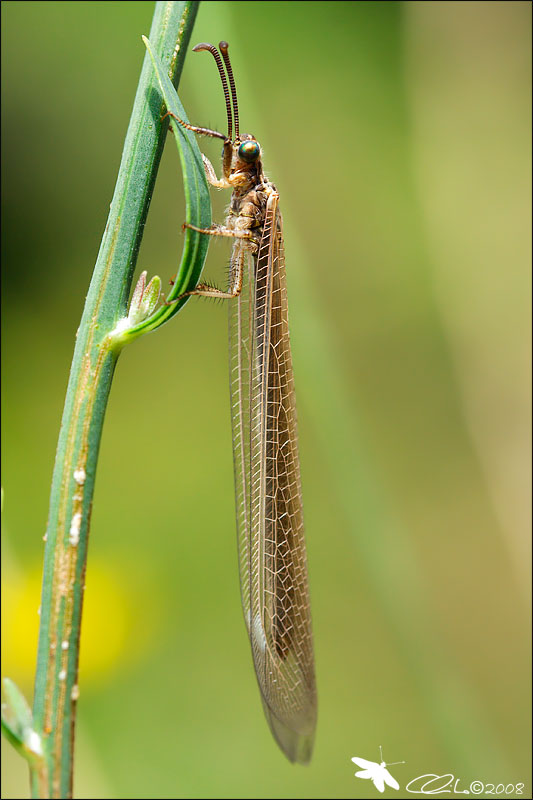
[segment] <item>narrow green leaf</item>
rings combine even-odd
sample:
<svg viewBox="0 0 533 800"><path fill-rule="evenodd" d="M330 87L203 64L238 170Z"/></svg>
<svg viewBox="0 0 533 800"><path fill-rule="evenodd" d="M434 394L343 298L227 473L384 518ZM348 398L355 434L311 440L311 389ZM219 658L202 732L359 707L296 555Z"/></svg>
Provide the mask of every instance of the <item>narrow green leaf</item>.
<svg viewBox="0 0 533 800"><path fill-rule="evenodd" d="M141 305L141 309L145 316L148 317L152 314L156 307L160 297L161 289L161 279L157 276L153 276L148 285L144 291Z"/></svg>
<svg viewBox="0 0 533 800"><path fill-rule="evenodd" d="M146 270L141 273L132 295L128 315L128 319L136 320L138 312L140 308L146 284L147 271Z"/></svg>
<svg viewBox="0 0 533 800"><path fill-rule="evenodd" d="M6 702L2 704L2 717L1 722L3 734L16 750L33 765L40 763L43 757L41 736L33 729L33 717L30 707L22 693L15 683L8 678L4 678L2 682Z"/></svg>
<svg viewBox="0 0 533 800"><path fill-rule="evenodd" d="M186 222L205 229L211 225L211 210L210 195L201 154L194 134L180 125L171 116L170 123L174 133L180 157L184 180L184 187L186 202ZM208 247L208 238L188 229L185 233L185 241L181 264L172 292L172 298L194 287L198 281ZM158 57L153 50L148 38L142 37L153 63L167 111L171 112L187 123L187 116L175 89ZM182 305L177 303L178 308ZM174 308L173 313L178 309Z"/></svg>
<svg viewBox="0 0 533 800"><path fill-rule="evenodd" d="M23 754L23 741L21 733L17 729L17 727L13 720L9 719L5 708L2 706L2 711L1 726L3 735L20 754Z"/></svg>
<svg viewBox="0 0 533 800"><path fill-rule="evenodd" d="M179 153L183 176L186 205L185 221L198 227L207 228L211 226L211 209L210 196L201 154L194 134L186 129L170 117L170 125L174 134ZM172 289L167 299L173 299L195 287L198 282L207 252L209 242L207 237L189 229L185 229L184 244L180 266ZM179 98L160 60L154 51L149 40L143 36L143 40L151 58L160 87L163 100L162 107L162 116L168 110L188 123L187 116ZM149 319L121 333L124 340L129 340L143 333L156 328L176 314L187 300L187 296L173 306L163 306Z"/></svg>
<svg viewBox="0 0 533 800"><path fill-rule="evenodd" d="M17 686L12 680L6 677L2 681L3 688L6 701L5 707L2 708L2 716L5 717L9 725L19 734L22 740L24 730L33 726L33 718L31 709L20 689Z"/></svg>

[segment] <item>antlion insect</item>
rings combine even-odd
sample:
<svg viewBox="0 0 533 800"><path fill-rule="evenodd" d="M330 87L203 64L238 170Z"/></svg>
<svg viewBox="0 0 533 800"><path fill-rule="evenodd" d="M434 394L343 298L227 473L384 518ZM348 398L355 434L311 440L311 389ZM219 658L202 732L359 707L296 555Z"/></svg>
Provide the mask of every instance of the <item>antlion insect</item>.
<svg viewBox="0 0 533 800"><path fill-rule="evenodd" d="M201 284L186 294L230 299L230 378L241 597L256 673L266 717L277 742L290 761L309 762L312 752L316 719L316 695L297 437L297 423L289 336L284 251L278 190L263 174L260 145L253 136L240 133L236 90L226 42L221 41L218 50L211 44L199 43L193 51L209 50L216 62L225 94L228 134L188 124L167 111L181 125L196 133L223 140L222 176L219 180L211 163L203 156L206 175L211 186L233 189L226 226L213 225L210 229L190 228L209 235L230 237L234 240L227 291Z"/></svg>

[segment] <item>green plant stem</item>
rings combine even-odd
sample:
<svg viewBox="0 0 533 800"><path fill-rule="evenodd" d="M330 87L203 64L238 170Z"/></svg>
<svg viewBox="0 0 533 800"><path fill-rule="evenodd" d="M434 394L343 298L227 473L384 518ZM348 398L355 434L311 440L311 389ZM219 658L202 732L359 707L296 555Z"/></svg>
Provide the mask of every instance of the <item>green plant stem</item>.
<svg viewBox="0 0 533 800"><path fill-rule="evenodd" d="M31 773L33 797L68 798L72 796L74 738L80 629L90 516L98 452L107 400L121 344L108 335L125 314L134 269L168 125L160 123L161 101L150 59L146 54L132 113L111 208L77 336L58 445L52 484L44 566L39 641L33 713L34 728L43 737L44 765ZM198 2L157 2L150 34L152 44L176 87L198 7Z"/></svg>

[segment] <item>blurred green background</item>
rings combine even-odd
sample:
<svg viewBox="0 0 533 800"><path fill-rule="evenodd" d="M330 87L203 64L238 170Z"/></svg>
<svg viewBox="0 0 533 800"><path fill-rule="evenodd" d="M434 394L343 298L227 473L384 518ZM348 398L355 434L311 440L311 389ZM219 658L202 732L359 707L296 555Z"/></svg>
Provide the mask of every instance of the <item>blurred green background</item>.
<svg viewBox="0 0 533 800"><path fill-rule="evenodd" d="M192 300L173 323L129 347L119 360L104 430L93 511L82 640L75 787L76 798L377 797L370 783L354 778L353 755L370 759L408 762L390 769L402 786L420 773L452 773L466 789L471 782L524 783L530 794L529 751L530 236L530 4L526 2L202 2L191 42L229 40L240 100L241 126L263 143L265 168L282 195L319 697L319 720L314 758L309 768L290 765L276 748L263 717L240 607L236 552L224 305ZM3 672L31 694L36 651L40 578L50 481L74 338L105 223L144 51L141 34L148 34L154 5L149 2L6 2L2 4L3 174ZM168 280L177 269L184 215L179 161L169 136L137 266ZM203 54L187 58L179 92L192 122L221 129L226 125L223 98L212 59ZM27 773L23 762L4 744L3 797L28 797ZM213 242L204 275L223 283L230 245ZM214 193L214 218L221 221L229 195ZM218 167L220 145L203 139L200 145Z"/></svg>

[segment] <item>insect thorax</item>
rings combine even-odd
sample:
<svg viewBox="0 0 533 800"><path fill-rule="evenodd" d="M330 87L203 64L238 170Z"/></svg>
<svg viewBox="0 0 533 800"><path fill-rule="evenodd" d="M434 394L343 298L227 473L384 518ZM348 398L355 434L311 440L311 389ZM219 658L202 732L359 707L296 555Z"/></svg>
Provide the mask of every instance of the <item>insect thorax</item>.
<svg viewBox="0 0 533 800"><path fill-rule="evenodd" d="M234 190L230 204L227 223L228 227L238 230L252 230L257 241L261 239L265 220L268 197L275 191L275 186L265 179L245 191L239 187Z"/></svg>

